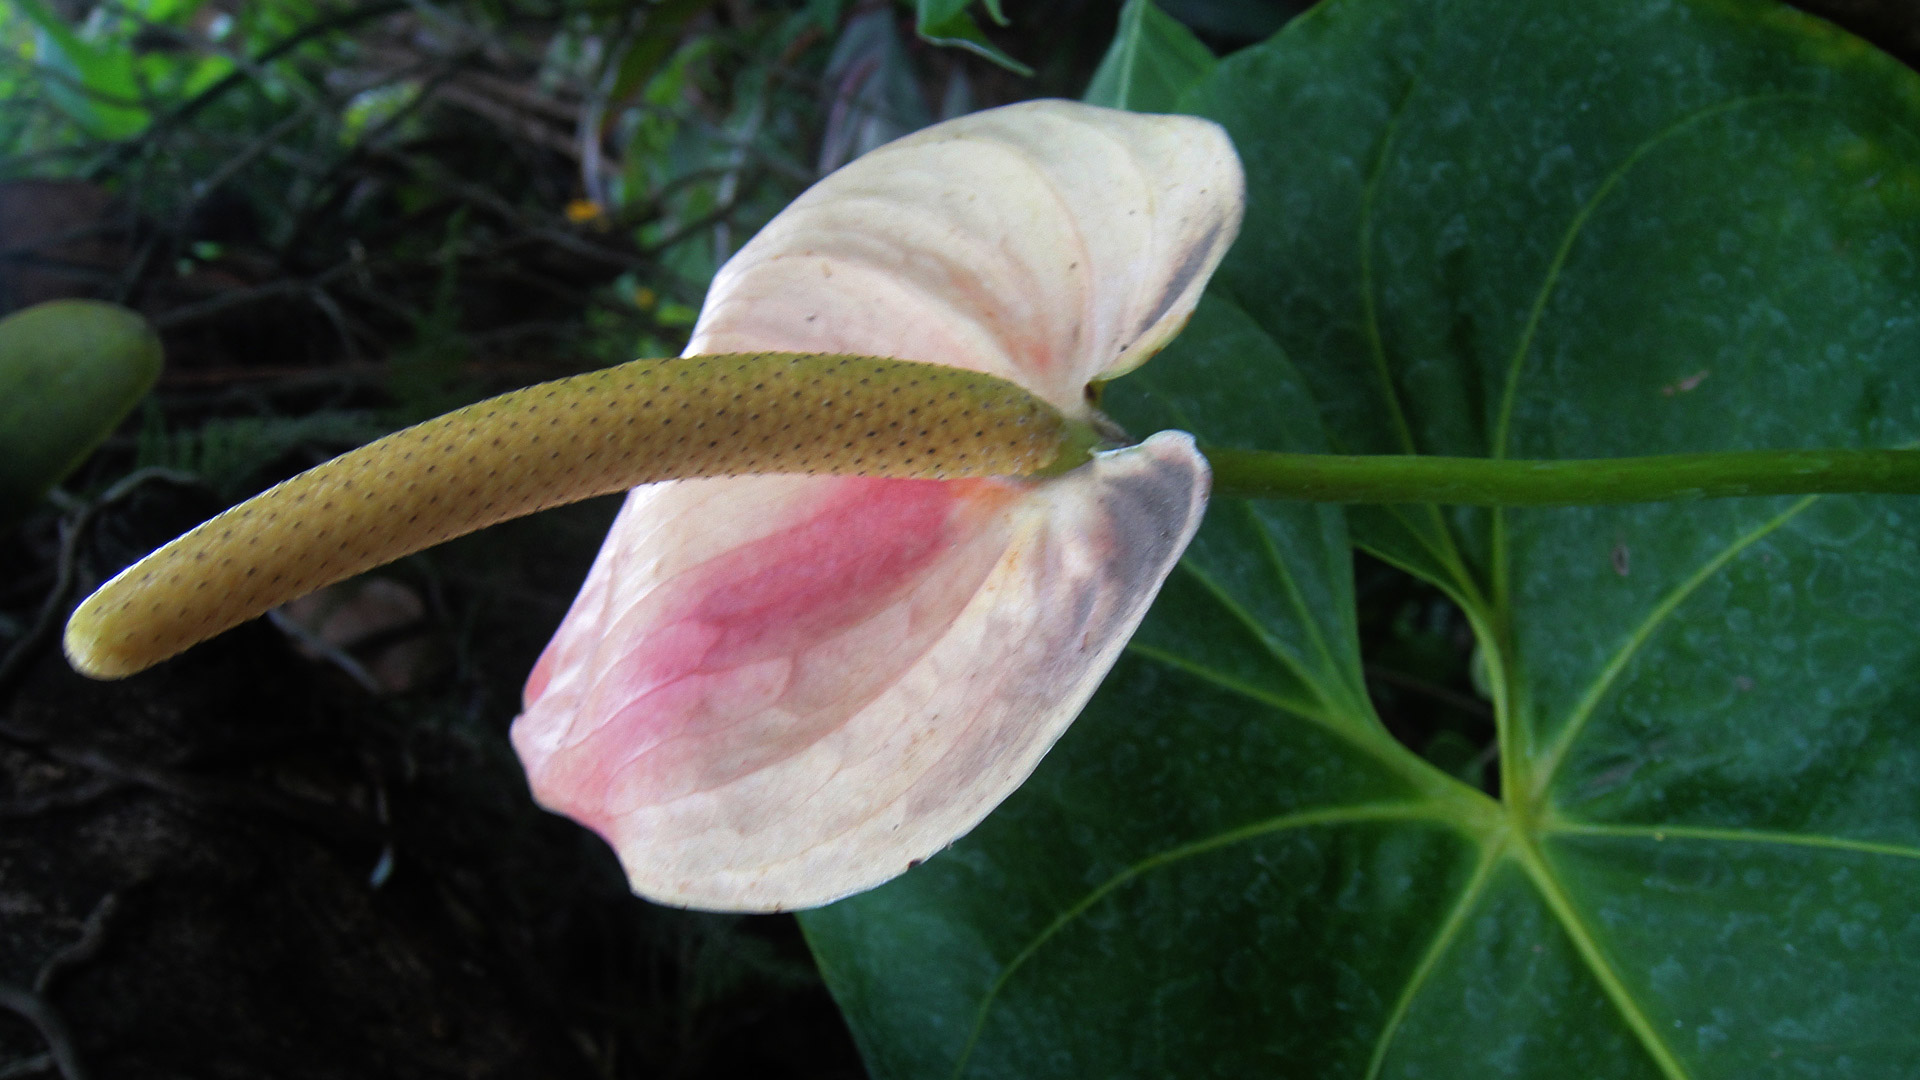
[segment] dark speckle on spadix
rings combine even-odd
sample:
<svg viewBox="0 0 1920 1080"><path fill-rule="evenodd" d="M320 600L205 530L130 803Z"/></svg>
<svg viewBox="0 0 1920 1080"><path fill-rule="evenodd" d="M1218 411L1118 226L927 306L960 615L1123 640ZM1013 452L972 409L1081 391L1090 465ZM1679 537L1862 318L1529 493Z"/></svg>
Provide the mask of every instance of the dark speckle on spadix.
<svg viewBox="0 0 1920 1080"><path fill-rule="evenodd" d="M128 676L291 599L421 549L510 518L659 480L750 473L849 474L929 479L1029 475L1052 465L1063 444L1067 424L1055 409L1010 382L979 373L898 360L811 354L769 353L638 361L512 392L400 431L301 474L183 535L110 581L78 607L67 628L65 650L75 669L99 679ZM724 422L728 439L686 440L684 431ZM593 450L562 453L540 445L543 432L573 446L590 439ZM892 434L906 417L915 417L913 440ZM693 423L675 427L663 414L678 413ZM921 425L918 413L954 422Z"/></svg>

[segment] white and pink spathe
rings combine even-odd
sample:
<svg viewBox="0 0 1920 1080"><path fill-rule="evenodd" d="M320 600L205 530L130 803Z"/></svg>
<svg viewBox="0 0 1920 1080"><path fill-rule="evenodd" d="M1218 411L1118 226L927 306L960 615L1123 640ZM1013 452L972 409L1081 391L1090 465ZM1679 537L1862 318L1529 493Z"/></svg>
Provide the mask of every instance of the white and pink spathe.
<svg viewBox="0 0 1920 1080"><path fill-rule="evenodd" d="M637 893L667 905L766 912L816 906L887 881L966 833L1025 779L1091 696L1199 524L1210 475L1190 436L1168 431L1050 479L932 481L842 477L758 476L659 483L632 490L571 610L530 676L512 738L540 804L593 828L615 848ZM1071 416L1089 417L1087 386L1138 366L1178 332L1238 229L1244 196L1241 168L1225 132L1207 122L1042 100L964 116L876 149L813 186L758 234L717 275L686 354L793 351L891 356L989 372L1023 384Z"/></svg>

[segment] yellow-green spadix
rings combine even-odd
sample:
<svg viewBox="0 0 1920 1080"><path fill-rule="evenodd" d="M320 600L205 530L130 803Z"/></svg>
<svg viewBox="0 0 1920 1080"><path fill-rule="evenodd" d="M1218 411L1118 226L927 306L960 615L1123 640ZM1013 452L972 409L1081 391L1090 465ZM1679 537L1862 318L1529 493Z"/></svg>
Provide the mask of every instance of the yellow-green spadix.
<svg viewBox="0 0 1920 1080"><path fill-rule="evenodd" d="M287 601L410 553L494 523L581 499L670 479L747 474L838 474L933 479L1037 473L1092 442L1051 406L1014 384L976 372L884 358L762 352L635 362L505 394L396 433L314 468L213 519L126 570L83 602L68 624L64 645L75 669L101 679L130 675Z"/></svg>
<svg viewBox="0 0 1920 1080"><path fill-rule="evenodd" d="M393 437L392 445L274 510L304 522L293 532L336 565L316 573L303 555L267 572L316 581L363 562L420 502L394 509L395 492L426 491L437 537L546 504L550 488L699 476L635 487L561 627L531 674L512 736L538 801L598 831L617 851L636 892L667 904L759 912L817 905L885 881L964 834L1028 775L1092 693L1200 522L1209 474L1189 435L1167 431L1125 449L1085 453L1099 429L1086 388L1136 367L1179 331L1238 228L1244 183L1225 133L1203 120L1130 114L1064 102L1034 102L962 117L878 149L817 184L767 226L716 276L687 354L703 367L674 377L673 427L647 428L644 459L681 462L663 474L605 471L606 428L640 426L649 406L633 397L548 399L539 387ZM241 591L264 541L247 539L263 523L216 520L198 553L126 572L76 614L68 643L77 664L111 672L159 650L119 627L128 612L168 609L211 590ZM791 353L925 361L907 379L942 388L897 410L898 370L869 359L876 376L849 399L817 392L797 398L806 416L770 418L773 397L732 400L743 386L766 394L766 364L791 364ZM427 467L462 477L436 488ZM556 409L576 416L546 433ZM948 411L972 393L981 407Z"/></svg>

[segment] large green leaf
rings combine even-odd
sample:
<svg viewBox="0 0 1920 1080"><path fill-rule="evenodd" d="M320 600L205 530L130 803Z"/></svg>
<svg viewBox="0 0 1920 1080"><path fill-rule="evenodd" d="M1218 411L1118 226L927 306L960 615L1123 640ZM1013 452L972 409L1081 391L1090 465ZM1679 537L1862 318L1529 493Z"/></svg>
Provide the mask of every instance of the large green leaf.
<svg viewBox="0 0 1920 1080"><path fill-rule="evenodd" d="M1920 633L1920 542L1911 498L1821 498L1492 513L1401 507L1349 512L1221 499L1124 661L1030 784L972 835L891 886L806 916L807 931L877 1076L1900 1077L1920 1063ZM1113 407L1136 430L1178 424L1219 446L1567 457L1760 447L1904 445L1920 428L1920 79L1849 37L1773 4L1727 0L1333 0L1221 67L1182 103L1228 125L1249 168L1248 225L1190 330L1164 357L1110 388ZM1499 802L1454 783L1387 738L1364 697L1354 630L1346 529L1360 545L1442 585L1468 612L1489 663L1501 742Z"/></svg>
<svg viewBox="0 0 1920 1080"><path fill-rule="evenodd" d="M1185 26L1160 10L1151 0L1128 0L1121 10L1114 40L1090 82L1083 99L1090 104L1148 112L1174 112L1181 95L1212 72L1217 65L1214 55Z"/></svg>
<svg viewBox="0 0 1920 1080"><path fill-rule="evenodd" d="M976 0L913 0L916 12L916 31L921 38L934 44L961 48L975 53L1020 75L1032 76L1032 69L1016 60L990 42L969 10ZM1001 8L1000 0L982 0L990 19L1000 25L1006 25L1008 21Z"/></svg>

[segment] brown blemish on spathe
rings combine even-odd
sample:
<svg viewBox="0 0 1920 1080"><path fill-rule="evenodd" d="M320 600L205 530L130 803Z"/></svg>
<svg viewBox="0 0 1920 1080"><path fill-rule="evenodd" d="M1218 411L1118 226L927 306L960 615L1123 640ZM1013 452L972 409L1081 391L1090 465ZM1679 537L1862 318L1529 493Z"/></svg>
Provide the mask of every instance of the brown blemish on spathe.
<svg viewBox="0 0 1920 1080"><path fill-rule="evenodd" d="M1662 396L1672 397L1678 394L1691 392L1709 377L1711 371L1703 369L1671 384L1661 387Z"/></svg>
<svg viewBox="0 0 1920 1080"><path fill-rule="evenodd" d="M1135 332L1136 337L1146 334L1171 310L1188 288L1202 272L1210 267L1216 246L1227 223L1223 220L1215 220L1203 235L1193 243L1168 279L1160 297L1142 320Z"/></svg>

